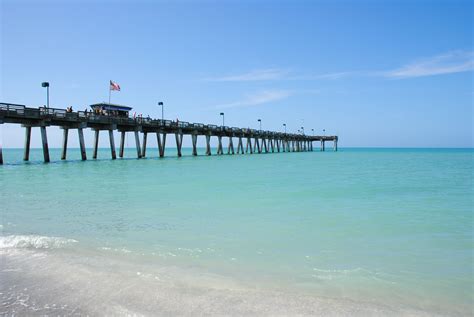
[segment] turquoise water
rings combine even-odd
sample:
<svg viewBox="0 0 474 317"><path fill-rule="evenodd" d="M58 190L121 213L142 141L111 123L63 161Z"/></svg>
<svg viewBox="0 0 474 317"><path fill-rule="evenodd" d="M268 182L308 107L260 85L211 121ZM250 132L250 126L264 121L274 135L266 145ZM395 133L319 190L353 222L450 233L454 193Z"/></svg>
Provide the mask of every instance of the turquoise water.
<svg viewBox="0 0 474 317"><path fill-rule="evenodd" d="M203 282L203 290L223 282L226 290L253 291L269 291L308 297L311 304L319 298L335 300L341 308L348 302L378 305L377 312L397 314L413 310L417 314L471 315L473 307L473 149L343 149L339 151L199 157L192 157L188 148L183 158L175 158L175 149L168 149L164 159L156 158L157 149L147 149L148 159L134 160L134 149L126 149L126 159L109 160L110 152L105 149L99 152L99 160L79 161L79 152L75 148L68 153L70 161L59 161L60 150L51 150L52 164L42 164L42 150L32 150L31 162L23 163L21 150L4 149L5 166L0 166L2 240L0 242L5 266L30 265L22 271L35 271L35 279L49 274L62 265L86 267L88 273L75 277L67 289L82 286L80 278L99 275L105 262L107 275L135 271L141 276L158 268L169 276L172 268L181 272L171 279L187 290L186 285L200 286L195 277L218 277L219 282ZM36 252L48 257L55 266L38 272L47 263L19 259L22 253L30 259ZM5 278L11 286L27 284L25 276L9 275ZM293 301L281 305L276 313L292 313ZM219 300L214 297L202 310L213 309ZM233 307L231 295L222 300L223 306ZM128 312L137 310L131 301L124 304ZM256 305L243 312L261 312ZM356 312L348 309L339 312L350 315ZM113 284L112 279L97 288ZM30 299L38 294L28 293Z"/></svg>

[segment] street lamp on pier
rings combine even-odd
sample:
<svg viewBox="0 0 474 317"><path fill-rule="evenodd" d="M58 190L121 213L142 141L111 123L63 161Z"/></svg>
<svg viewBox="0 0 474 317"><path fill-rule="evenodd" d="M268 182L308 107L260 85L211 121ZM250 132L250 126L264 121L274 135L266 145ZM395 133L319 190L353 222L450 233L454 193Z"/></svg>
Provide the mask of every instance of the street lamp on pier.
<svg viewBox="0 0 474 317"><path fill-rule="evenodd" d="M42 87L43 87L47 89L47 108L49 108L49 86L50 86L49 82L42 82Z"/></svg>
<svg viewBox="0 0 474 317"><path fill-rule="evenodd" d="M286 130L286 123L283 123L284 128L285 132L285 135L287 131Z"/></svg>
<svg viewBox="0 0 474 317"><path fill-rule="evenodd" d="M158 102L158 106L161 106L162 114L162 122L164 122L164 103L162 102Z"/></svg>
<svg viewBox="0 0 474 317"><path fill-rule="evenodd" d="M222 128L224 128L225 124L225 119L224 114L222 111L220 114L222 117Z"/></svg>
<svg viewBox="0 0 474 317"><path fill-rule="evenodd" d="M258 119L260 129L260 133L262 130L262 120L260 119Z"/></svg>

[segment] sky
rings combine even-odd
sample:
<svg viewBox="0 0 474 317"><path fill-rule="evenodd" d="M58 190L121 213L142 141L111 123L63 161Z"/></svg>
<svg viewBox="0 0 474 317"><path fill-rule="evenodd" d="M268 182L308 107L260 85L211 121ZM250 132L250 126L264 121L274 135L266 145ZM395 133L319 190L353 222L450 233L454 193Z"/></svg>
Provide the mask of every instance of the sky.
<svg viewBox="0 0 474 317"><path fill-rule="evenodd" d="M84 110L91 104L108 100L110 79L121 85L121 92L112 92L112 103L132 106L137 113L158 118L162 114L157 102L164 102L165 119L221 125L220 111L225 113L225 125L256 129L260 118L264 130L282 131L285 122L290 133L304 127L306 133L339 135L339 147L473 147L474 54L473 41L473 1L262 1L255 0L193 1L45 1L0 0L1 56L0 101L36 107L46 104L46 93L40 82L50 81L50 106L57 108L72 106L76 110ZM24 133L19 125L0 124L2 147L23 147ZM62 131L50 126L48 133L50 147L60 147ZM39 129L33 129L32 146L40 146ZM92 132L86 132L86 146L92 146ZM77 137L70 133L70 146L77 146ZM104 133L100 145L109 145ZM185 147L191 143L189 136L184 142Z"/></svg>

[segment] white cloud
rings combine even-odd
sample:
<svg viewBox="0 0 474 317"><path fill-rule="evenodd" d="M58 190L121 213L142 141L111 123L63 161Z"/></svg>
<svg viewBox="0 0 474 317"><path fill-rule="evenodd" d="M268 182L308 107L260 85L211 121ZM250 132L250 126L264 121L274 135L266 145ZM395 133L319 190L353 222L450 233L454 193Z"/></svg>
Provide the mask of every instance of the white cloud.
<svg viewBox="0 0 474 317"><path fill-rule="evenodd" d="M458 51L452 51L445 54L435 56L431 58L420 60L414 63L409 64L398 69L386 72L383 75L387 77L396 78L404 78L428 76L453 73L465 72L474 70L474 52Z"/></svg>
<svg viewBox="0 0 474 317"><path fill-rule="evenodd" d="M280 100L287 98L295 92L288 90L266 90L254 94L248 95L242 100L226 104L222 104L215 107L220 109L224 108L229 108L249 106L255 106L272 102Z"/></svg>
<svg viewBox="0 0 474 317"><path fill-rule="evenodd" d="M328 73L314 76L313 78L316 79L327 79L334 80L343 78L351 76L358 73L354 72L347 71L345 72L340 72Z"/></svg>
<svg viewBox="0 0 474 317"><path fill-rule="evenodd" d="M294 95L303 94L317 94L321 92L317 89L301 89L297 90L265 90L252 94L245 95L245 96L242 100L230 103L218 105L214 107L218 109L239 107L256 106L269 103L280 100L285 99Z"/></svg>
<svg viewBox="0 0 474 317"><path fill-rule="evenodd" d="M209 78L204 79L210 81L226 82L229 81L260 81L277 80L284 79L289 71L280 69L272 68L274 69L266 69L254 70L246 73L221 77Z"/></svg>

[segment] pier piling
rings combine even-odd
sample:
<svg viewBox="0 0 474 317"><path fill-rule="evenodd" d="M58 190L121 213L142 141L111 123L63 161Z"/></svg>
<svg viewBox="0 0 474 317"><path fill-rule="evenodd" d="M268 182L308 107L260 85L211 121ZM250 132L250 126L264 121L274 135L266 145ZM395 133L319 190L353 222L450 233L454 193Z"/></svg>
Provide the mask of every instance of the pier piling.
<svg viewBox="0 0 474 317"><path fill-rule="evenodd" d="M237 154L244 154L243 144L242 137L243 136L239 136L238 147Z"/></svg>
<svg viewBox="0 0 474 317"><path fill-rule="evenodd" d="M46 126L41 126L40 128L41 132L42 146L43 150L44 162L46 163L50 162L49 150L47 138Z"/></svg>
<svg viewBox="0 0 474 317"><path fill-rule="evenodd" d="M165 149L166 137L166 133L162 133L162 137L161 137L159 132L157 132L157 141L158 145L159 153L160 158L164 157Z"/></svg>
<svg viewBox="0 0 474 317"><path fill-rule="evenodd" d="M233 138L231 137L233 136L229 137L229 141L228 146L227 154L235 154L234 149L233 142Z"/></svg>
<svg viewBox="0 0 474 317"><path fill-rule="evenodd" d="M65 160L66 158L67 152L68 134L69 130L67 127L63 127L63 141L62 145L61 160Z"/></svg>
<svg viewBox="0 0 474 317"><path fill-rule="evenodd" d="M119 157L122 158L123 158L124 154L124 150L125 136L126 131L125 133L125 131L121 131L120 146L119 153Z"/></svg>
<svg viewBox="0 0 474 317"><path fill-rule="evenodd" d="M94 129L95 133L94 139L93 152L93 159L97 159L98 146L99 138L99 129Z"/></svg>
<svg viewBox="0 0 474 317"><path fill-rule="evenodd" d="M83 128L81 127L79 127L78 130L79 145L80 145L81 158L84 162L87 158L86 153L85 143L84 141Z"/></svg>
<svg viewBox="0 0 474 317"><path fill-rule="evenodd" d="M143 132L142 148L142 152L141 157L146 157L147 138L147 132Z"/></svg>
<svg viewBox="0 0 474 317"><path fill-rule="evenodd" d="M177 156L180 157L182 156L182 151L181 153L182 146L183 134L179 132L180 133L175 133L176 142L177 150Z"/></svg>
<svg viewBox="0 0 474 317"><path fill-rule="evenodd" d="M134 132L136 148L137 154L137 158L140 159L141 157L141 152L139 136L138 130L135 130Z"/></svg>
<svg viewBox="0 0 474 317"><path fill-rule="evenodd" d="M192 154L193 156L197 156L197 134L193 134L191 135L192 137L192 145L193 149L192 150Z"/></svg>
<svg viewBox="0 0 474 317"><path fill-rule="evenodd" d="M23 159L24 161L28 161L29 159L30 148L31 134L31 126L25 126L25 138L24 151L24 155Z"/></svg>
<svg viewBox="0 0 474 317"><path fill-rule="evenodd" d="M111 157L114 161L116 158L116 151L114 139L113 130L109 130L109 140L111 153Z"/></svg>
<svg viewBox="0 0 474 317"><path fill-rule="evenodd" d="M211 155L211 149L210 140L211 136L209 135L204 136L206 137L206 155Z"/></svg>
<svg viewBox="0 0 474 317"><path fill-rule="evenodd" d="M218 138L218 146L217 155L222 155L223 153L222 138L223 137L219 135Z"/></svg>
<svg viewBox="0 0 474 317"><path fill-rule="evenodd" d="M245 153L248 153L250 150L250 154L253 154L253 150L252 146L251 137L247 137L246 148Z"/></svg>

